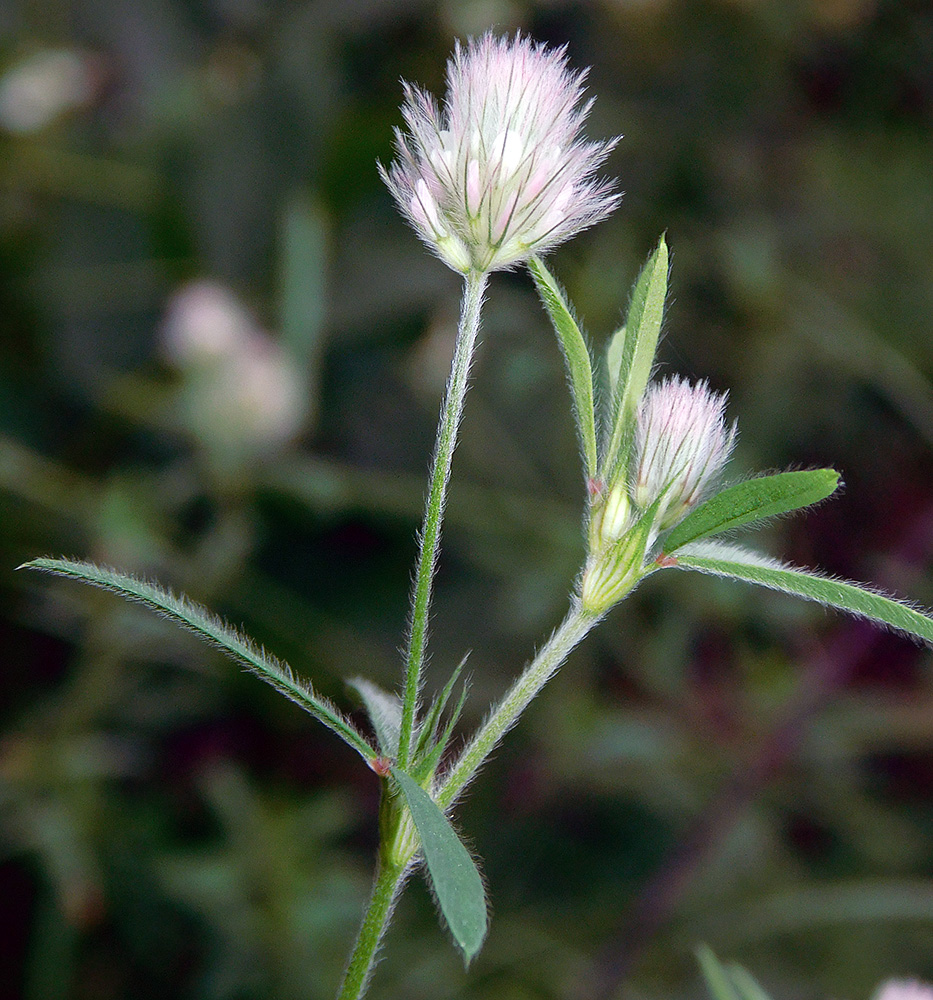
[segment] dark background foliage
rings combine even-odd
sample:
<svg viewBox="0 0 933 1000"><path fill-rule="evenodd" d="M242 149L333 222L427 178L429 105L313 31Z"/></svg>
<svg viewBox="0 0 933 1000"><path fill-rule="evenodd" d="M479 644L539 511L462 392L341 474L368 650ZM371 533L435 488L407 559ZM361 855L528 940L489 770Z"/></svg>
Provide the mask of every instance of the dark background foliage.
<svg viewBox="0 0 933 1000"><path fill-rule="evenodd" d="M629 283L662 230L673 249L672 293L661 364L727 390L742 434L732 473L832 463L844 473L846 492L806 517L778 522L759 540L767 550L933 603L933 14L921 0L594 0L590 3L396 0L7 0L0 20L0 578L4 660L0 709L0 993L34 999L332 997L368 889L375 839L378 781L340 742L262 684L163 622L110 596L12 569L35 554L76 554L156 577L229 616L347 707L346 677L395 684L426 464L457 310L458 281L407 231L376 176L375 159L389 159L404 77L439 92L452 39L492 27L567 46L575 66L591 65L592 137L625 134L609 165L627 194L614 217L552 258L598 349L617 323ZM372 997L578 998L700 996L692 950L701 940L748 965L777 996L866 998L888 974L933 976L933 690L929 651L807 604L670 572L651 580L586 641L487 768L460 811L458 822L483 860L495 918L486 948L468 975L436 923L428 893L416 882L402 901ZM458 456L433 629L432 688L471 649L470 725L558 620L580 559L581 481L559 353L524 273L495 277ZM167 359L161 344L173 295L200 278L232 293L300 374L246 399ZM11 81L50 50L66 50L85 84L58 113L27 122Z"/></svg>

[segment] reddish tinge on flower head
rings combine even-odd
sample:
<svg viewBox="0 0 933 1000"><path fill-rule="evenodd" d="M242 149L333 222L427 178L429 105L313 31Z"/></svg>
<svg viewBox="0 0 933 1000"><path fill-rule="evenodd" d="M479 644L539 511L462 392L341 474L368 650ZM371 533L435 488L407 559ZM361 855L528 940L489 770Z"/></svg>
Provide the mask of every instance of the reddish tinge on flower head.
<svg viewBox="0 0 933 1000"><path fill-rule="evenodd" d="M736 436L735 426L726 428L724 413L727 396L711 392L704 381L692 386L686 379L675 377L649 385L641 401L637 415L632 496L635 503L643 510L661 497L655 521L661 529L673 526L703 498L729 458Z"/></svg>
<svg viewBox="0 0 933 1000"><path fill-rule="evenodd" d="M463 47L458 43L447 69L447 95L442 111L431 96L407 83L403 112L408 131L396 130L397 159L387 170L380 165L380 172L404 214L425 242L454 270L487 272L507 268L554 247L609 214L620 197L612 192L613 183L593 176L616 141L590 143L580 139L581 128L592 102L581 103L586 73L568 69L565 48L548 49L517 34L513 40L487 34Z"/></svg>

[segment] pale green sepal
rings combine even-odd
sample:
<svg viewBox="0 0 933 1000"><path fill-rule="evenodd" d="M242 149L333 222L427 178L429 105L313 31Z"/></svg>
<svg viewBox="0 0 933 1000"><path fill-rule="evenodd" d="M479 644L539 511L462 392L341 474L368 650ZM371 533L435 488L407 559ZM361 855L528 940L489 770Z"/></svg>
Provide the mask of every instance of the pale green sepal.
<svg viewBox="0 0 933 1000"><path fill-rule="evenodd" d="M723 965L708 946L702 945L696 951L697 958L711 994L714 1000L770 1000L769 996L745 968L732 962L727 966Z"/></svg>
<svg viewBox="0 0 933 1000"><path fill-rule="evenodd" d="M397 757L401 722L402 705L399 697L383 690L377 685L364 678L356 678L347 682L348 686L359 695L374 729L381 755L394 759Z"/></svg>
<svg viewBox="0 0 933 1000"><path fill-rule="evenodd" d="M601 476L607 482L612 483L625 476L637 408L649 380L662 324L668 277L668 251L663 235L657 247L647 261L634 286L625 323L610 342L607 360L615 367L610 370L609 380L614 389L611 399L609 440L601 465Z"/></svg>
<svg viewBox="0 0 933 1000"><path fill-rule="evenodd" d="M603 614L630 593L643 577L654 571L654 567L644 567L644 560L654 534L654 522L662 499L663 493L624 535L607 546L590 554L581 580L580 597L582 606L587 612L597 616Z"/></svg>
<svg viewBox="0 0 933 1000"><path fill-rule="evenodd" d="M534 256L527 262L540 297L547 311L559 340L566 363L573 401L578 433L585 462L587 479L595 477L597 469L597 451L595 421L595 409L592 364L588 348L563 291L539 257Z"/></svg>
<svg viewBox="0 0 933 1000"><path fill-rule="evenodd" d="M39 558L26 563L19 567L36 569L97 586L143 604L220 648L251 672L260 677L335 732L368 761L376 759L375 751L353 725L330 702L316 694L309 682L298 679L287 664L275 658L206 609L183 596L177 596L156 585L117 571L90 563L65 559Z"/></svg>
<svg viewBox="0 0 933 1000"><path fill-rule="evenodd" d="M926 612L852 582L825 577L813 571L800 569L734 545L708 540L691 544L672 556L670 565L749 582L824 604L908 634L933 646L933 618Z"/></svg>
<svg viewBox="0 0 933 1000"><path fill-rule="evenodd" d="M484 886L476 865L447 818L428 793L409 774L394 766L391 771L407 803L421 842L429 877L439 909L468 965L481 948L487 929L487 910Z"/></svg>
<svg viewBox="0 0 933 1000"><path fill-rule="evenodd" d="M793 511L816 503L831 495L839 485L839 474L831 469L786 472L759 477L729 486L698 506L673 529L664 541L663 548L665 553L672 553L684 545L750 523Z"/></svg>

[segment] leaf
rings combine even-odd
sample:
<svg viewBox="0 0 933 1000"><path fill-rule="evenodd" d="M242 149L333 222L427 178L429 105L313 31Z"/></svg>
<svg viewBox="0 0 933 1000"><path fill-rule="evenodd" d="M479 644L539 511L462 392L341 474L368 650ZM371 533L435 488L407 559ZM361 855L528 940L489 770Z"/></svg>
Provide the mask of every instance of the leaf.
<svg viewBox="0 0 933 1000"><path fill-rule="evenodd" d="M376 755L372 747L348 720L327 700L317 695L309 682L297 678L287 664L268 654L251 640L234 629L203 607L156 585L108 568L81 561L47 558L38 558L19 567L39 570L91 584L141 603L219 647L248 670L264 680L336 733L368 761L375 759Z"/></svg>
<svg viewBox="0 0 933 1000"><path fill-rule="evenodd" d="M933 620L928 613L855 583L825 577L813 571L799 569L739 547L715 541L702 541L680 550L675 557L677 567L745 581L821 603L906 633L933 645Z"/></svg>
<svg viewBox="0 0 933 1000"><path fill-rule="evenodd" d="M468 965L481 948L487 930L487 913L484 887L476 865L447 818L427 792L402 770L394 766L391 771L405 798L421 841L428 873L433 886L439 908Z"/></svg>
<svg viewBox="0 0 933 1000"><path fill-rule="evenodd" d="M727 966L723 965L708 946L702 945L697 950L696 954L709 989L715 1000L770 1000L768 995L749 972L739 965L731 963Z"/></svg>
<svg viewBox="0 0 933 1000"><path fill-rule="evenodd" d="M426 778L434 773L441 758L453 734L454 729L464 707L468 693L468 684L465 683L457 703L450 715L443 732L435 738L425 754L416 760L418 774Z"/></svg>
<svg viewBox="0 0 933 1000"><path fill-rule="evenodd" d="M668 277L668 252L664 236L648 260L635 283L624 326L612 337L607 354L610 385L614 387L611 403L611 433L600 471L608 483L619 479L628 461L628 453L634 430L635 412L649 380L662 324Z"/></svg>
<svg viewBox="0 0 933 1000"><path fill-rule="evenodd" d="M299 369L306 374L311 398L309 405L313 415L316 404L324 330L325 306L326 220L320 207L297 192L291 196L286 204L281 222L279 292L279 325L283 344L291 351Z"/></svg>
<svg viewBox="0 0 933 1000"><path fill-rule="evenodd" d="M741 965L730 963L728 968L735 986L743 1000L771 1000L769 994L764 990L753 976Z"/></svg>
<svg viewBox="0 0 933 1000"><path fill-rule="evenodd" d="M623 325L611 336L606 351L606 366L609 380L610 398L615 400L618 385L623 356L626 344L626 326Z"/></svg>
<svg viewBox="0 0 933 1000"><path fill-rule="evenodd" d="M697 950L696 955L708 987L714 1000L741 1000L726 969L708 946L702 945Z"/></svg>
<svg viewBox="0 0 933 1000"><path fill-rule="evenodd" d="M417 745L415 747L415 758L421 760L437 743L437 731L440 724L441 718L459 677L466 665L467 657L471 654L467 653L460 662L445 685L443 691L436 697L419 729ZM463 708L463 702L466 697L466 687L464 687L459 703L455 709L452 717L447 726L448 731L455 724ZM425 771L425 778L429 772Z"/></svg>
<svg viewBox="0 0 933 1000"><path fill-rule="evenodd" d="M696 508L670 532L664 543L664 553L671 553L685 544L749 523L792 511L816 503L832 494L839 485L839 474L831 469L785 472L751 479L726 488Z"/></svg>
<svg viewBox="0 0 933 1000"><path fill-rule="evenodd" d="M400 700L396 695L388 693L375 684L364 678L356 678L347 682L349 687L357 693L362 701L375 732L381 755L395 759L398 752L402 709Z"/></svg>
<svg viewBox="0 0 933 1000"><path fill-rule="evenodd" d="M541 299L548 313L562 348L569 378L578 433L585 462L587 478L595 477L597 470L597 454L592 364L588 348L563 291L538 256L533 256L529 261L528 265Z"/></svg>

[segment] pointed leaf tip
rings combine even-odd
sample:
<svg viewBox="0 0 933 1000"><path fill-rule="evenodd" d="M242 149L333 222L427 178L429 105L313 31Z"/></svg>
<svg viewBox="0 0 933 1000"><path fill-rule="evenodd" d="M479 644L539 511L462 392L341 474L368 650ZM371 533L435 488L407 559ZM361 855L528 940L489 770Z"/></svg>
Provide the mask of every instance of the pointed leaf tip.
<svg viewBox="0 0 933 1000"><path fill-rule="evenodd" d="M689 543L749 524L794 511L819 502L832 494L839 486L840 474L831 468L813 470L793 471L758 477L737 483L720 491L698 506L671 531L664 543L664 551L669 554Z"/></svg>
<svg viewBox="0 0 933 1000"><path fill-rule="evenodd" d="M679 551L676 558L677 568L693 570L752 583L820 603L891 628L933 646L933 615L926 610L887 596L861 584L824 576L815 571L802 569L736 546L713 540L703 540Z"/></svg>
<svg viewBox="0 0 933 1000"><path fill-rule="evenodd" d="M663 320L668 281L668 249L663 235L636 280L623 327L613 336L607 354L607 363L611 366L609 376L611 388L611 430L600 470L607 479L614 480L624 474L628 448L634 431L635 413L649 380L654 361Z"/></svg>
<svg viewBox="0 0 933 1000"><path fill-rule="evenodd" d="M585 473L587 477L595 476L597 464L597 451L592 363L585 339L575 319L572 308L562 288L539 257L534 256L527 263L539 294L557 335L565 360L580 444L586 465Z"/></svg>
<svg viewBox="0 0 933 1000"><path fill-rule="evenodd" d="M391 771L404 796L420 838L429 878L434 890L439 908L468 965L480 950L487 931L487 914L485 892L479 872L472 858L441 809L424 789L408 774L394 766Z"/></svg>

